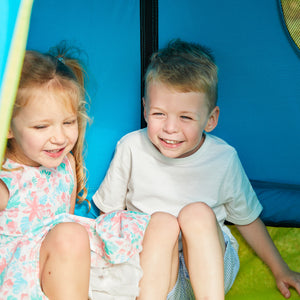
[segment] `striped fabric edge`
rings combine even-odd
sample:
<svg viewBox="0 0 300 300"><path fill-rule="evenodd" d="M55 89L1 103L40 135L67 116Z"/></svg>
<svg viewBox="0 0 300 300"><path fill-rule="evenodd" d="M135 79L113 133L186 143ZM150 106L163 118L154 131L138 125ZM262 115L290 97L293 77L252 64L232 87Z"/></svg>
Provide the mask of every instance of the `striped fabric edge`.
<svg viewBox="0 0 300 300"><path fill-rule="evenodd" d="M19 9L14 31L3 78L0 99L0 120L1 118L0 127L0 161L2 162L5 151L7 133L9 128L12 111L17 91L20 76L26 47L29 27L32 8L33 0L22 0Z"/></svg>

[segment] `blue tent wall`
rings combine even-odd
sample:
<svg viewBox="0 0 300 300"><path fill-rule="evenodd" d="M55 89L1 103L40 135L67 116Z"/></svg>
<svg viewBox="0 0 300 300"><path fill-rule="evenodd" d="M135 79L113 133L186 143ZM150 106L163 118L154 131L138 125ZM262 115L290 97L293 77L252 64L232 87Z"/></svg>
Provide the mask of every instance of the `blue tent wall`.
<svg viewBox="0 0 300 300"><path fill-rule="evenodd" d="M11 2L5 1L0 1L0 27L1 29L0 40L0 82L2 82L4 72L12 38L18 11L21 0L16 0Z"/></svg>
<svg viewBox="0 0 300 300"><path fill-rule="evenodd" d="M205 44L213 49L219 68L219 104L221 111L219 124L214 133L220 136L236 147L249 177L253 179L274 182L300 184L300 162L298 158L300 151L300 141L299 137L300 127L300 58L291 45L282 24L278 6L276 1L272 0L261 1L257 0L249 1L202 1L188 0L183 2L178 0L159 0L159 47L164 46L169 39L176 37Z"/></svg>
<svg viewBox="0 0 300 300"><path fill-rule="evenodd" d="M98 187L105 174L112 156L117 140L126 133L140 127L140 49L139 0L125 1L114 0L108 1L76 1L69 0L55 1L39 0L34 2L27 48L36 50L45 51L62 40L67 40L84 51L87 56L87 69L89 78L88 85L88 92L91 99L90 113L89 114L93 121L87 132L87 148L86 165L88 172L88 198L90 199ZM85 205L76 207L76 214L95 216L99 213L94 207L88 215Z"/></svg>
<svg viewBox="0 0 300 300"><path fill-rule="evenodd" d="M287 215L295 214L292 219L296 218L300 224L295 207L299 206L300 192L300 162L297 158L300 148L298 119L300 112L300 78L299 57L290 43L282 24L277 4L275 0L245 2L233 1L225 3L221 0L209 1L188 0L184 2L176 0L160 0L158 9L159 47L164 46L170 39L178 37L187 40L203 43L213 49L220 70L219 101L221 112L219 127L213 132L237 148L242 162L250 179L276 183L257 187L257 191L279 211L267 211L272 219L280 211L284 200ZM88 170L88 178L89 200L102 181L110 161L117 140L124 134L140 127L140 46L139 1L87 1L56 1L38 0L34 2L27 48L43 51L65 39L78 46L86 53L87 70L89 75L88 92L91 98L90 115L94 121L87 131L87 149L86 166ZM1 2L1 8L17 8L20 1L14 0L9 2ZM5 19L10 25L2 28L8 38L14 22L14 13L11 20ZM76 213L86 215L86 205L76 207ZM88 216L95 216L99 213L94 207ZM8 50L0 49L4 60ZM293 184L292 188L284 184Z"/></svg>

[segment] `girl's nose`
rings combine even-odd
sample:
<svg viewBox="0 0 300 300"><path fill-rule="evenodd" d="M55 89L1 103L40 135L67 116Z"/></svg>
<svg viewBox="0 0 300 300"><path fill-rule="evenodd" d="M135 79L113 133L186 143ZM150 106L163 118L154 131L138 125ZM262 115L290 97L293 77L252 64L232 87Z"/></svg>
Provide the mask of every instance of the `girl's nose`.
<svg viewBox="0 0 300 300"><path fill-rule="evenodd" d="M168 117L165 121L164 123L163 130L168 133L174 133L178 131L178 122L176 118Z"/></svg>
<svg viewBox="0 0 300 300"><path fill-rule="evenodd" d="M53 133L52 137L50 139L51 142L55 144L64 144L66 140L66 136L63 128L59 127L58 129L57 127Z"/></svg>

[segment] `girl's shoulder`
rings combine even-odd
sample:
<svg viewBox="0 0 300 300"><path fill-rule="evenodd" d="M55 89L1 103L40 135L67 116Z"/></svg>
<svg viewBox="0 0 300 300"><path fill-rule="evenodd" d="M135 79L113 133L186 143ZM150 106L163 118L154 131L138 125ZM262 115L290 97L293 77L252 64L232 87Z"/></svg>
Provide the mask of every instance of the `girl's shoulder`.
<svg viewBox="0 0 300 300"><path fill-rule="evenodd" d="M6 159L0 171L0 179L7 185L9 185L10 181L18 182L31 181L35 178L39 178L44 176L49 177L55 177L58 173L63 174L67 173L73 175L75 168L75 160L72 154L69 154L63 158L62 163L58 166L53 168L49 168L42 166L37 167L24 165L16 162L10 159Z"/></svg>
<svg viewBox="0 0 300 300"><path fill-rule="evenodd" d="M17 171L22 171L22 166L19 164L9 159L5 159L7 160L4 162L0 171L0 211L5 209L7 205L10 195L12 187L12 186L16 189L19 187L16 183L16 179L19 175L20 177L20 172Z"/></svg>
<svg viewBox="0 0 300 300"><path fill-rule="evenodd" d="M1 173L7 171L16 170L21 169L25 166L9 158L6 158L3 164L1 169Z"/></svg>
<svg viewBox="0 0 300 300"><path fill-rule="evenodd" d="M1 167L0 174L0 179L6 185L8 185L9 182L17 177L20 177L20 173L22 172L23 168L24 167L20 164L13 161L7 158Z"/></svg>
<svg viewBox="0 0 300 300"><path fill-rule="evenodd" d="M76 164L75 159L72 153L68 153L64 160L65 160L69 170L73 172L71 173L75 173L76 168Z"/></svg>

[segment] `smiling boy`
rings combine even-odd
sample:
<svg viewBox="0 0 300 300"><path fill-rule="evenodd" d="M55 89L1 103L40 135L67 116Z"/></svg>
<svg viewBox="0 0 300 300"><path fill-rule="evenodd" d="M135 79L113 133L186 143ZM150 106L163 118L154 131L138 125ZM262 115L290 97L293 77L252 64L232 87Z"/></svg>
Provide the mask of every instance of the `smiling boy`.
<svg viewBox="0 0 300 300"><path fill-rule="evenodd" d="M217 125L219 116L219 108L216 104L217 100L217 68L209 50L196 44L175 40L153 55L146 74L145 87L144 112L147 128L130 133L120 140L106 177L93 199L101 211L108 212L118 209L125 209L150 213L161 211L170 213L177 222L179 235L169 250L158 244L156 253L147 253L147 243L141 257L141 263L144 271L139 299L222 299L233 283L239 268L238 244L225 223L225 219L235 224L243 236L258 255L270 268L276 279L278 287L283 295L289 297L288 286L300 287L300 276L288 268L273 243L263 223L259 218L262 208L240 162L236 150L219 138L209 134Z"/></svg>

